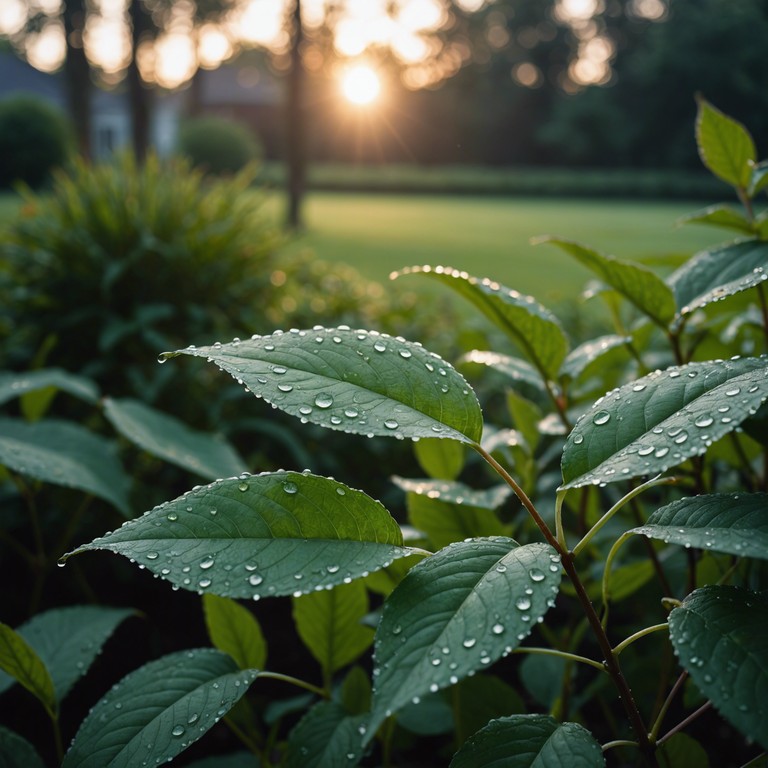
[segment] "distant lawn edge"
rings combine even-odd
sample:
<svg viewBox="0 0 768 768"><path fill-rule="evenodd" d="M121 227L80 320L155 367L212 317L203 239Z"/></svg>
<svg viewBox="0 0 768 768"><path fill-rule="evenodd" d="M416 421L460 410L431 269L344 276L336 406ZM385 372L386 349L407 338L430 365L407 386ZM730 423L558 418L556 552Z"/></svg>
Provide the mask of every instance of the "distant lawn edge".
<svg viewBox="0 0 768 768"><path fill-rule="evenodd" d="M703 172L656 169L618 169L508 168L469 166L444 166L388 165L374 166L327 164L313 164L308 168L307 185L308 190L325 191L471 195L554 197L563 196L600 198L705 200L710 202L729 196L727 186ZM266 162L260 175L260 181L274 187L283 187L285 177L282 163Z"/></svg>

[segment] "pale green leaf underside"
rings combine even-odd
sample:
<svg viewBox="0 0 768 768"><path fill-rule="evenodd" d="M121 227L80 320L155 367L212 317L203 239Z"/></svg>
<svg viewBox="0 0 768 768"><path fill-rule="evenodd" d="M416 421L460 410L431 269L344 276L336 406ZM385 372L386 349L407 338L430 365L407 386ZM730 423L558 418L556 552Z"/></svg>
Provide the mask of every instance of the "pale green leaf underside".
<svg viewBox="0 0 768 768"><path fill-rule="evenodd" d="M340 585L332 589L301 596L293 600L293 618L302 641L328 676L355 661L373 642L373 629L360 623L370 609L367 592L364 583L360 580Z"/></svg>
<svg viewBox="0 0 768 768"><path fill-rule="evenodd" d="M0 726L0 767L5 768L46 768L44 763L32 745L22 737L4 727Z"/></svg>
<svg viewBox="0 0 768 768"><path fill-rule="evenodd" d="M579 420L567 439L562 456L563 489L661 473L693 456L702 454L712 442L735 429L768 398L768 357L696 363L654 372L607 394L596 402Z"/></svg>
<svg viewBox="0 0 768 768"><path fill-rule="evenodd" d="M466 462L466 445L455 441L427 438L420 440L414 444L414 454L420 466L430 477L446 479L455 479L461 472Z"/></svg>
<svg viewBox="0 0 768 768"><path fill-rule="evenodd" d="M459 361L462 364L475 364L487 366L514 382L522 382L540 391L546 391L545 383L537 370L530 364L515 357L490 351L478 350L473 350L461 357Z"/></svg>
<svg viewBox="0 0 768 768"><path fill-rule="evenodd" d="M231 599L212 594L205 594L202 599L206 626L212 645L231 656L240 669L262 669L266 667L267 645L257 619L246 607Z"/></svg>
<svg viewBox="0 0 768 768"><path fill-rule="evenodd" d="M449 267L436 266L411 267L401 271L397 275L422 274L445 284L470 301L516 344L540 372L548 378L554 379L568 350L568 342L559 321L552 313L530 296L523 295L486 278L480 279Z"/></svg>
<svg viewBox="0 0 768 768"><path fill-rule="evenodd" d="M607 335L584 343L577 347L568 354L561 367L560 376L575 380L594 362L610 351L623 346L631 341L631 337L616 335Z"/></svg>
<svg viewBox="0 0 768 768"><path fill-rule="evenodd" d="M756 159L756 151L753 139L742 124L724 114L703 99L698 98L698 113L696 121L696 138L700 156L703 162L710 171L728 184L746 189L750 183L752 171L752 164Z"/></svg>
<svg viewBox="0 0 768 768"><path fill-rule="evenodd" d="M24 638L7 625L0 623L0 669L20 683L41 701L49 713L56 712L56 698L53 681L47 668L36 652Z"/></svg>
<svg viewBox="0 0 768 768"><path fill-rule="evenodd" d="M439 437L471 442L479 441L482 430L482 417L477 399L465 379L446 362L417 344L380 333L342 328L280 333L208 347L190 348L166 354L165 358L183 354L206 358L230 374L257 396L289 414L328 428L358 434L406 438Z"/></svg>
<svg viewBox="0 0 768 768"><path fill-rule="evenodd" d="M751 235L754 234L754 227L745 215L731 206L720 204L716 204L679 218L676 223L680 225L692 223L712 225L727 228Z"/></svg>
<svg viewBox="0 0 768 768"><path fill-rule="evenodd" d="M86 673L105 643L120 623L132 614L132 610L92 606L73 606L46 611L37 615L16 630L37 654L49 672L54 688L56 700L60 703L67 695L76 681ZM13 681L0 672L0 692L6 689Z"/></svg>
<svg viewBox="0 0 768 768"><path fill-rule="evenodd" d="M760 493L752 494L712 494L686 498L671 503L653 513L644 526L635 528L634 532L672 544L687 546L740 556L768 559L768 494Z"/></svg>
<svg viewBox="0 0 768 768"><path fill-rule="evenodd" d="M473 489L462 482L425 479L408 479L393 475L392 481L405 492L421 495L448 503L460 505L464 504L484 509L493 510L501 506L511 495L511 488L505 484L500 484L484 490Z"/></svg>
<svg viewBox="0 0 768 768"><path fill-rule="evenodd" d="M133 559L151 571L181 588L235 598L254 598L302 593L343 582L389 565L394 559L411 554L412 550L402 546L402 535L396 522L379 502L334 480L309 474L281 471L218 481L195 489L127 523L115 531L78 548L73 554L89 550L109 550Z"/></svg>
<svg viewBox="0 0 768 768"><path fill-rule="evenodd" d="M605 763L600 745L588 731L576 723L559 723L550 716L540 715L514 715L494 720L467 740L451 761L450 768L563 768L604 768Z"/></svg>
<svg viewBox="0 0 768 768"><path fill-rule="evenodd" d="M750 195L755 195L759 192L768 187L768 161L763 161L753 166L749 190Z"/></svg>
<svg viewBox="0 0 768 768"><path fill-rule="evenodd" d="M61 369L52 368L25 372L0 372L0 404L28 393L49 387L64 391L89 403L97 403L99 396L99 392L95 383L88 378L69 373Z"/></svg>
<svg viewBox="0 0 768 768"><path fill-rule="evenodd" d="M699 252L668 278L668 284L674 292L680 316L686 315L711 303L754 287L768 279L768 242L756 240L743 240Z"/></svg>
<svg viewBox="0 0 768 768"><path fill-rule="evenodd" d="M560 247L597 275L605 282L617 291L660 326L665 327L675 314L675 303L673 295L662 279L649 269L638 264L620 260L614 257L602 254L592 249L575 242L553 237L544 237L535 241L550 243Z"/></svg>
<svg viewBox="0 0 768 768"><path fill-rule="evenodd" d="M149 766L168 761L196 741L235 705L258 675L258 670L238 670L230 656L213 649L198 649L171 654L147 664L128 675L111 689L94 707L81 725L61 768L134 768L146 761Z"/></svg>
<svg viewBox="0 0 768 768"><path fill-rule="evenodd" d="M682 605L672 611L669 617L670 638L681 664L689 673L696 685L730 723L747 736L768 750L768 699L765 694L768 689L768 597L741 588L725 586L708 586L695 591L685 599Z"/></svg>
<svg viewBox="0 0 768 768"><path fill-rule="evenodd" d="M343 766L353 768L363 756L361 727L364 733L363 716L351 717L346 715L342 707L334 702L320 702L307 713L292 731L288 739L285 768L334 768Z"/></svg>
<svg viewBox="0 0 768 768"><path fill-rule="evenodd" d="M413 567L387 600L376 635L374 687L370 734L386 717L417 698L455 683L474 671L486 667L518 646L552 604L561 579L561 568L554 550L546 544L519 546L511 539L497 537L459 542L449 546Z"/></svg>
<svg viewBox="0 0 768 768"><path fill-rule="evenodd" d="M125 516L129 516L128 493L129 480L118 460L112 443L76 424L57 420L48 420L32 423L6 418L0 418L0 463L13 471L38 480L87 492L99 497L111 503Z"/></svg>
<svg viewBox="0 0 768 768"><path fill-rule="evenodd" d="M210 480L232 476L247 470L247 466L231 445L224 440L213 435L193 430L179 420L135 400L106 398L104 402L104 413L118 432L147 452Z"/></svg>

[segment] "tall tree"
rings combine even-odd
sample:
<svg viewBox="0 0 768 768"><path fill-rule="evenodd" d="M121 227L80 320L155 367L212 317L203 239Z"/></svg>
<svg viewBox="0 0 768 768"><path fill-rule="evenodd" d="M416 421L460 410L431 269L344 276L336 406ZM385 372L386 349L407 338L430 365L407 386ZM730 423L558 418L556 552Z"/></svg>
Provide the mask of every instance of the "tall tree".
<svg viewBox="0 0 768 768"><path fill-rule="evenodd" d="M68 109L74 129L79 153L88 160L91 155L91 104L92 82L90 68L83 43L87 10L85 0L64 0L62 14L66 43L66 56L64 66Z"/></svg>
<svg viewBox="0 0 768 768"><path fill-rule="evenodd" d="M286 101L286 147L288 170L288 206L287 223L290 229L298 229L301 225L301 204L305 187L306 165L306 134L304 110L304 89L305 73L302 55L302 47L304 40L304 30L301 0L295 0L290 15L291 24L290 65L287 82Z"/></svg>

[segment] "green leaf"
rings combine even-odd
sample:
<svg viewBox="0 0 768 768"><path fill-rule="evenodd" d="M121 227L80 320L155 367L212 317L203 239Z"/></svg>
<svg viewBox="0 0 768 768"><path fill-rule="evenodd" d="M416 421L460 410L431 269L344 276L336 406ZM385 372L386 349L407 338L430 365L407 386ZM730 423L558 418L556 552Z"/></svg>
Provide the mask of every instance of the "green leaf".
<svg viewBox="0 0 768 768"><path fill-rule="evenodd" d="M665 741L657 750L656 757L660 768L710 768L710 763L706 752L700 743L685 733L677 733Z"/></svg>
<svg viewBox="0 0 768 768"><path fill-rule="evenodd" d="M600 745L588 731L576 723L559 723L549 716L539 715L514 715L492 721L468 740L456 754L450 764L450 768L539 768L603 768L605 763Z"/></svg>
<svg viewBox="0 0 768 768"><path fill-rule="evenodd" d="M268 648L260 626L256 618L248 609L231 599L211 594L204 594L202 600L206 627L213 646L230 655L241 669L265 669Z"/></svg>
<svg viewBox="0 0 768 768"><path fill-rule="evenodd" d="M768 161L763 161L756 164L752 167L751 179L748 191L749 195L753 197L768 186Z"/></svg>
<svg viewBox="0 0 768 768"><path fill-rule="evenodd" d="M768 243L757 240L742 240L699 252L669 277L667 283L674 292L680 316L684 316L711 303L753 288L768 279Z"/></svg>
<svg viewBox="0 0 768 768"><path fill-rule="evenodd" d="M11 470L38 480L87 492L112 503L127 518L130 514L128 499L129 480L118 460L113 443L73 423L54 420L47 420L32 424L13 419L0 418L0 462Z"/></svg>
<svg viewBox="0 0 768 768"><path fill-rule="evenodd" d="M410 480L394 476L392 481L407 493L406 500L409 522L429 537L431 544L436 548L441 548L453 542L469 538L509 534L509 529L492 513L508 499L512 491L506 484L496 486L484 491L477 491L461 483L451 482Z"/></svg>
<svg viewBox="0 0 768 768"><path fill-rule="evenodd" d="M431 477L440 479L453 480L460 474L464 466L466 450L463 444L456 441L451 441L428 438L414 443L414 453L422 469Z"/></svg>
<svg viewBox="0 0 768 768"><path fill-rule="evenodd" d="M257 396L289 414L328 428L358 434L404 438L443 437L471 443L479 441L482 430L482 416L476 397L463 377L442 359L419 345L372 331L356 331L342 327L276 334L211 347L189 348L165 354L164 358L185 354L203 357L229 373Z"/></svg>
<svg viewBox="0 0 768 768"><path fill-rule="evenodd" d="M259 768L261 764L256 756L249 752L241 751L224 755L219 755L198 760L188 764L185 768Z"/></svg>
<svg viewBox="0 0 768 768"><path fill-rule="evenodd" d="M601 398L581 417L568 437L562 454L563 489L661 473L691 457L704 453L711 443L733 430L768 398L768 357L696 363L654 372L607 394Z"/></svg>
<svg viewBox="0 0 768 768"><path fill-rule="evenodd" d="M533 366L526 362L515 357L490 351L474 350L460 357L459 364L474 364L486 366L515 382L521 382L530 386L541 392L546 392L546 388L541 376Z"/></svg>
<svg viewBox="0 0 768 768"><path fill-rule="evenodd" d="M396 275L422 274L437 280L450 287L471 302L519 347L542 375L550 379L554 379L568 350L568 342L559 321L550 311L530 297L521 294L486 278L480 279L451 268L423 266L406 268Z"/></svg>
<svg viewBox="0 0 768 768"><path fill-rule="evenodd" d="M42 369L26 372L0 372L0 405L28 393L50 388L64 391L89 403L94 404L98 401L99 395L98 387L92 380L85 377L69 373L61 369L53 368L49 369Z"/></svg>
<svg viewBox="0 0 768 768"><path fill-rule="evenodd" d="M465 679L458 684L458 705L455 710L457 741L462 742L470 735L482 728L492 719L515 713L525 713L525 705L521 697L513 687L498 677L492 675L479 673Z"/></svg>
<svg viewBox="0 0 768 768"><path fill-rule="evenodd" d="M321 702L313 707L302 719L289 735L285 761L285 768L326 768L341 766L352 768L358 764L363 755L362 738L364 732L363 717L348 717L342 707L332 702Z"/></svg>
<svg viewBox="0 0 768 768"><path fill-rule="evenodd" d="M368 674L361 666L353 666L346 675L342 684L340 694L340 699L345 711L352 716L366 713L370 710L371 694L371 685Z"/></svg>
<svg viewBox="0 0 768 768"><path fill-rule="evenodd" d="M4 727L0 726L0 767L5 768L46 768L44 763L32 745L22 737Z"/></svg>
<svg viewBox="0 0 768 768"><path fill-rule="evenodd" d="M705 166L716 176L734 187L745 189L750 185L753 164L756 160L756 151L753 139L745 127L740 123L722 113L701 97L697 97L698 111L696 122L696 139L700 157Z"/></svg>
<svg viewBox="0 0 768 768"><path fill-rule="evenodd" d="M570 352L563 362L559 375L563 378L575 380L594 362L612 350L625 345L631 341L631 336L608 335L583 343Z"/></svg>
<svg viewBox="0 0 768 768"><path fill-rule="evenodd" d="M602 254L588 247L572 241L552 237L536 238L535 243L550 243L560 247L597 275L606 283L616 290L659 326L665 328L675 313L675 301L672 293L662 279L646 267Z"/></svg>
<svg viewBox="0 0 768 768"><path fill-rule="evenodd" d="M733 493L729 494L711 494L685 498L671 503L654 512L643 526L633 529L633 532L670 543L745 557L768 559L768 494L760 493L752 494Z"/></svg>
<svg viewBox="0 0 768 768"><path fill-rule="evenodd" d="M92 606L73 606L59 609L53 609L37 615L16 630L35 652L48 671L54 687L56 701L60 703L67 695L76 681L86 673L106 642L120 623L133 614L132 610ZM0 692L6 689L12 681L0 673Z"/></svg>
<svg viewBox="0 0 768 768"><path fill-rule="evenodd" d="M47 712L52 716L56 711L56 698L54 686L51 676L44 663L35 651L23 637L7 625L0 623L0 669L19 682L42 702Z"/></svg>
<svg viewBox="0 0 768 768"><path fill-rule="evenodd" d="M64 556L90 550L107 550L132 558L152 572L185 589L209 592L230 598L253 598L311 592L317 588L335 585L389 565L394 559L414 553L402 545L401 530L384 507L367 495L328 478L293 472L281 471L218 481L194 489Z"/></svg>
<svg viewBox="0 0 768 768"><path fill-rule="evenodd" d="M231 445L222 438L191 429L182 422L166 414L151 408L136 400L105 398L104 411L107 418L118 432L141 448L153 455L209 479L216 479L241 474L248 467Z"/></svg>
<svg viewBox="0 0 768 768"><path fill-rule="evenodd" d="M414 734L421 736L432 736L446 734L453 730L454 724L453 712L443 693L431 694L425 696L418 701L407 704L398 712L397 721L398 726Z"/></svg>
<svg viewBox="0 0 768 768"><path fill-rule="evenodd" d="M768 750L768 701L764 693L768 688L768 669L765 652L768 635L768 597L738 587L722 586L708 586L694 591L669 616L670 639L681 664L688 672L696 685L730 723L748 737Z"/></svg>
<svg viewBox="0 0 768 768"><path fill-rule="evenodd" d="M519 670L520 679L528 692L536 703L550 712L555 703L562 695L563 684L568 664L564 658L548 655L530 654L525 657L520 665Z"/></svg>
<svg viewBox="0 0 768 768"><path fill-rule="evenodd" d="M735 230L750 235L754 235L754 226L742 212L730 206L722 204L716 204L678 218L676 224L681 225L690 223L711 225Z"/></svg>
<svg viewBox="0 0 768 768"><path fill-rule="evenodd" d="M374 694L369 735L393 712L426 694L454 684L471 673L492 663L518 646L553 603L562 576L558 557L548 545L539 543L519 546L511 539L496 537L452 544L413 567L385 603L375 642Z"/></svg>
<svg viewBox="0 0 768 768"><path fill-rule="evenodd" d="M319 662L327 680L336 671L352 663L372 644L374 631L360 622L369 611L368 593L362 581L356 581L349 584L342 584L332 589L301 596L293 599L293 616L299 636L312 655Z"/></svg>
<svg viewBox="0 0 768 768"><path fill-rule="evenodd" d="M226 714L243 695L258 675L258 670L238 670L231 657L213 649L197 649L174 653L149 663L129 674L117 684L96 704L82 723L62 764L62 768L134 768L139 761L146 761L148 765L169 761L196 741Z"/></svg>
<svg viewBox="0 0 768 768"><path fill-rule="evenodd" d="M534 453L540 441L541 434L539 428L539 424L542 418L541 409L533 402L519 395L512 390L508 390L506 394L507 407L516 430L523 436L531 454Z"/></svg>

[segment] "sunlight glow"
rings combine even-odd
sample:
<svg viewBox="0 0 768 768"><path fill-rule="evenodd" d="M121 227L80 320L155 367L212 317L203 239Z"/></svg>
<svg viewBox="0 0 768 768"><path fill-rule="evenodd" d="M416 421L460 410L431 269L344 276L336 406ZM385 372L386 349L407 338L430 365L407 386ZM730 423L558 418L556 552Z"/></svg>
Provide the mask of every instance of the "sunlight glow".
<svg viewBox="0 0 768 768"><path fill-rule="evenodd" d="M26 19L26 10L22 0L5 0L0 5L0 33L9 35L14 34L22 29Z"/></svg>
<svg viewBox="0 0 768 768"><path fill-rule="evenodd" d="M57 22L50 22L43 27L39 34L29 37L26 42L26 54L29 61L32 66L44 72L52 72L59 68L64 60L66 50L63 27Z"/></svg>
<svg viewBox="0 0 768 768"><path fill-rule="evenodd" d="M342 76L341 85L344 96L351 102L358 105L366 105L372 103L379 95L381 88L380 80L377 74L367 65L356 65L346 70Z"/></svg>

